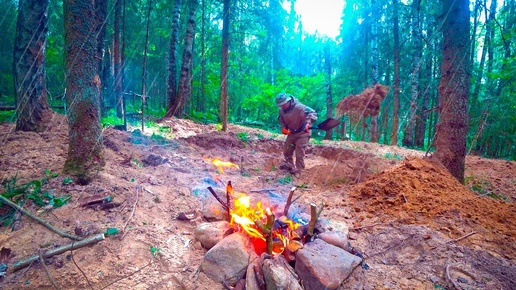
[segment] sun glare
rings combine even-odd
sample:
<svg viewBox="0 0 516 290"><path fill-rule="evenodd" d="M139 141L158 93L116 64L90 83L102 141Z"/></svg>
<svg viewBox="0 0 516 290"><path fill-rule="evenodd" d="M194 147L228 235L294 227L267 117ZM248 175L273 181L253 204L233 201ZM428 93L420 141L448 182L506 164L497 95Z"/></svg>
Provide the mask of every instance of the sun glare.
<svg viewBox="0 0 516 290"><path fill-rule="evenodd" d="M296 12L300 16L303 28L306 32L313 34L318 34L333 38L339 35L340 26L342 22L342 13L345 1L343 0L296 0L294 8Z"/></svg>

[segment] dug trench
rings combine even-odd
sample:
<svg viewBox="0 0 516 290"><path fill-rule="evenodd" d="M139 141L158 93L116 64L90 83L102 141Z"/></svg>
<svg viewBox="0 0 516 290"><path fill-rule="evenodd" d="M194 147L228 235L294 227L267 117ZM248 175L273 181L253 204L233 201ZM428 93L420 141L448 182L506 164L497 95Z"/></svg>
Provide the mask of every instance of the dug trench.
<svg viewBox="0 0 516 290"><path fill-rule="evenodd" d="M349 253L361 260L335 289L441 289L516 289L516 225L514 200L516 196L515 162L468 156L466 160L468 186L459 184L439 164L424 156L425 152L362 142L323 141L311 144L306 161L307 167L298 178L277 169L281 159L282 136L231 124L228 133L218 132L214 126L173 119L161 124L171 129L168 138L149 137L136 131L124 132L108 128L104 132L106 167L91 184L83 186L65 182L66 177L61 172L67 151L66 119L56 116L51 130L43 133L14 132L14 124L1 124L0 173L3 181L16 177L18 184L41 178L46 171L60 173L43 184L43 190L52 190L55 196L68 194L72 199L59 208L42 208L28 200L23 207L65 232L88 236L103 233L111 227L120 231L97 243L45 259L45 265L35 262L21 270L3 275L0 285L3 289L136 289L228 289L234 286L232 281L217 282L205 274L201 266L208 251L195 236L196 229L202 224L223 222L225 218L207 214L214 211L208 205L219 205L207 187L222 191L230 180L235 190L260 199L272 199L281 209L292 187L296 187L296 198L291 211L310 213L310 204L325 205L318 218L327 221L326 232L344 233L352 249ZM19 215L11 227L1 227L0 246L11 251L8 256L2 254L0 263L9 264L72 242L43 227L25 215ZM116 206L110 207L92 206L84 201L94 197L109 197ZM486 184L486 195L469 190L471 183ZM216 158L239 166L219 169L211 161ZM3 204L0 210L3 216L11 211ZM296 280L302 288L308 284L298 276Z"/></svg>

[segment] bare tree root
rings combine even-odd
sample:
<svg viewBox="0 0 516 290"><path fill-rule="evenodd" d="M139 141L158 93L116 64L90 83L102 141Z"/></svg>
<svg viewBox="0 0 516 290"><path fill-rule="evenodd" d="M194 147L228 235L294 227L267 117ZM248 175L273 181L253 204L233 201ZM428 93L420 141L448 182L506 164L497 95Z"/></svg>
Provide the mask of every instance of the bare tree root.
<svg viewBox="0 0 516 290"><path fill-rule="evenodd" d="M93 286L91 285L90 281L86 275L83 271L74 260L73 249L70 250L71 255L71 259L74 264L79 270L85 278L89 286L92 290L94 290Z"/></svg>
<svg viewBox="0 0 516 290"><path fill-rule="evenodd" d="M127 232L125 230L128 224L131 220L134 215L136 207L138 200L139 195L140 187L137 187L136 190L136 196L131 213L124 226L122 230L123 232L123 236L122 234L121 240L123 240Z"/></svg>
<svg viewBox="0 0 516 290"><path fill-rule="evenodd" d="M52 275L50 273L47 267L46 266L42 253L40 251L39 258L40 264L41 264L49 280L56 290L57 290L61 289L58 287L56 282Z"/></svg>
<svg viewBox="0 0 516 290"><path fill-rule="evenodd" d="M10 206L26 215L35 220L44 226L53 231L59 235L63 237L78 241L82 240L83 238L67 233L53 226L47 222L40 218L34 215L25 209L1 195L0 196L0 201Z"/></svg>

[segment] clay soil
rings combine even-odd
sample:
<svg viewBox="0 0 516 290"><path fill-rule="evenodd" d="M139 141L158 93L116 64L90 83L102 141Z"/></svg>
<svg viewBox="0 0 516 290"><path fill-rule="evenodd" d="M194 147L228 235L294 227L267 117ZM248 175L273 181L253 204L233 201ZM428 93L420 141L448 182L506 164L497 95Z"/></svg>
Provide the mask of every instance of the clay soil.
<svg viewBox="0 0 516 290"><path fill-rule="evenodd" d="M67 124L63 116L55 116L51 128L44 133L14 132L14 124L0 124L0 180L5 182L14 178L20 184L45 177L45 171L59 173L57 177L51 179L42 187L56 196L71 195L70 202L59 208L42 208L28 200L23 207L63 231L79 235L99 234L111 227L121 231L94 245L78 249L47 259L44 267L38 261L14 273L9 273L0 280L0 289L55 289L50 280L60 289L226 289L223 285L215 283L198 270L206 250L193 238L194 228L207 220L202 214L205 199L211 198L207 186L223 188L230 180L235 191L252 194L254 198L274 198L280 207L291 187L298 186L295 205L298 210L308 212L310 202L325 207L321 215L328 223L328 228L347 232L354 252L365 260L338 289L516 289L516 162L468 156L466 160L466 185L460 184L437 163L426 157L424 152L364 142L336 141L312 142L306 161L307 168L296 178L279 169L283 136L241 126L230 125L228 133L217 131L214 125L204 125L181 119L166 120L161 123L166 138L151 138L151 129L146 129L144 134L106 128L103 133L106 165L93 182L83 185L63 182L67 176L61 173L67 153ZM0 256L1 262L9 264L71 242L42 226L27 216L20 216L13 226L0 226L0 247L12 250L9 256ZM93 196L109 196L118 206L108 209L81 206L81 201ZM240 168L217 169L210 161L214 157L237 164ZM0 209L1 216L10 213L10 208L4 204ZM192 219L177 219L183 213L195 213Z"/></svg>

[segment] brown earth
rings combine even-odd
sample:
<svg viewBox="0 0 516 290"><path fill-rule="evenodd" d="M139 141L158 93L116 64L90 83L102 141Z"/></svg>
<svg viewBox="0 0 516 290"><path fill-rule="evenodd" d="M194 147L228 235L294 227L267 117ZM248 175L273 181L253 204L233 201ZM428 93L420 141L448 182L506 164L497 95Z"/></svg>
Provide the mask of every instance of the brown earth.
<svg viewBox="0 0 516 290"><path fill-rule="evenodd" d="M85 186L63 183L66 177L61 171L67 154L67 125L63 116L55 116L51 130L42 133L14 132L14 124L0 124L0 181L16 180L18 184L43 178L46 171L59 173L58 177L51 179L42 187L57 196L69 194L71 201L60 208L41 208L29 201L24 204L25 208L55 226L70 233L86 235L104 232L108 228L118 228L121 232L94 245L78 249L47 259L45 268L37 262L14 273L8 273L0 282L1 289L54 289L50 278L62 289L225 289L222 285L213 282L198 270L205 251L193 238L192 234L197 225L205 221L200 213L203 199L210 198L207 186L222 187L230 180L236 191L253 194L254 198L276 198L280 203L293 185L301 196L294 204L302 211L308 210L310 203L326 205L321 216L329 221L331 228L348 232L354 252L364 257L364 262L339 289L452 289L457 286L466 289L516 289L516 162L468 156L466 160L466 186L460 184L437 163L424 156L425 152L364 142L336 141L312 142L306 161L307 167L299 177L293 177L277 169L280 162L283 136L231 124L227 133L217 131L214 125L204 125L177 119L164 121L161 125L169 131L164 133L169 139L151 138L151 129L146 129L144 134L118 131L110 128L104 130L106 166L92 183ZM26 216L22 216L12 227L0 227L0 247L11 249L10 257L0 256L4 263L12 263L71 242L42 226ZM109 209L82 207L80 201L93 196L110 196L119 206ZM229 168L221 171L208 161L213 158L236 163L241 169ZM178 214L194 211L197 217L189 221L177 220ZM4 204L0 209L0 218L11 211Z"/></svg>

